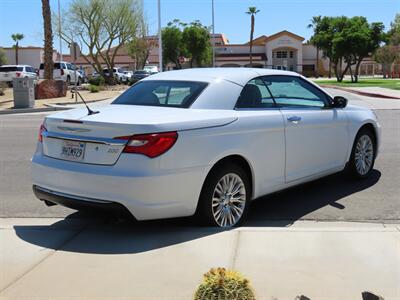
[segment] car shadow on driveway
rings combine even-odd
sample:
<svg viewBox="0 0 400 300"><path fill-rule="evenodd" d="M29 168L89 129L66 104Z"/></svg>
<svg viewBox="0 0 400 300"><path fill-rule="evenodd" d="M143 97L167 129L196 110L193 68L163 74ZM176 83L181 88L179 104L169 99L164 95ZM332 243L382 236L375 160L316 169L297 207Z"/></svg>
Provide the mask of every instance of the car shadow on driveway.
<svg viewBox="0 0 400 300"><path fill-rule="evenodd" d="M215 228L194 226L191 218L138 222L108 222L101 218L89 218L85 213L75 212L64 219L48 226L14 226L17 236L26 242L46 248L70 252L105 254L118 254L141 253L216 235L228 230ZM369 178L364 180L350 180L342 173L335 174L325 178L295 187L284 191L260 198L253 202L250 208L248 219L242 226L285 227L315 211L329 205L344 211L346 207L337 202L343 198L373 186L378 182L381 175L380 171L374 170ZM78 220L83 224L77 227L75 234L61 245L53 245L51 236L58 234L59 230L64 230L71 227Z"/></svg>
<svg viewBox="0 0 400 300"><path fill-rule="evenodd" d="M379 180L381 176L381 171L374 169L369 177L365 179L359 180L352 178L343 172L338 173L276 193L256 199L252 204L249 213L247 226L268 226L268 222L273 222L277 226L287 226L300 219L316 219L307 216L313 212L318 210L326 206L331 206L342 211L346 209L344 205L338 202L342 199L351 195L369 188L375 185ZM337 212L331 219L338 220L341 213ZM330 220L329 216L324 216L324 220Z"/></svg>

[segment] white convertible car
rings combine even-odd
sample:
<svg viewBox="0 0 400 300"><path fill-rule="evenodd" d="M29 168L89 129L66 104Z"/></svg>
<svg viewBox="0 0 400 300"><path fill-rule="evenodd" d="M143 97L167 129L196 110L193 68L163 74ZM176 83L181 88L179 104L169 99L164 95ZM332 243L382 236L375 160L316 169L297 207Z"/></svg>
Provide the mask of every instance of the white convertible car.
<svg viewBox="0 0 400 300"><path fill-rule="evenodd" d="M87 208L122 209L128 211L138 220L179 217L197 215L208 224L223 227L231 227L241 223L252 199L346 169L356 177L365 178L371 173L378 151L380 139L380 127L373 112L364 108L348 105L344 97L332 97L319 87L297 73L264 69L236 68L205 68L165 72L143 79L118 97L109 105L101 107L96 112L89 109L75 109L47 116L40 129L38 146L32 160L33 189L37 197L50 205L58 204L77 209Z"/></svg>

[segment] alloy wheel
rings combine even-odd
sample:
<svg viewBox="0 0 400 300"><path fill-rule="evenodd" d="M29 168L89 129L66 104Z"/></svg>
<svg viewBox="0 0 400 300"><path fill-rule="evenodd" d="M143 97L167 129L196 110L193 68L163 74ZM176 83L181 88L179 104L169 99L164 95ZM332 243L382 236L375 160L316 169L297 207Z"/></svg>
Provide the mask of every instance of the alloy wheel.
<svg viewBox="0 0 400 300"><path fill-rule="evenodd" d="M212 212L216 223L222 227L231 227L238 223L243 215L246 203L246 189L243 180L236 173L228 173L219 180L215 186L212 198Z"/></svg>
<svg viewBox="0 0 400 300"><path fill-rule="evenodd" d="M370 170L373 162L374 156L374 150L373 143L371 139L368 135L362 135L358 140L356 145L354 158L355 160L355 164L357 172L361 175L363 175L367 174Z"/></svg>

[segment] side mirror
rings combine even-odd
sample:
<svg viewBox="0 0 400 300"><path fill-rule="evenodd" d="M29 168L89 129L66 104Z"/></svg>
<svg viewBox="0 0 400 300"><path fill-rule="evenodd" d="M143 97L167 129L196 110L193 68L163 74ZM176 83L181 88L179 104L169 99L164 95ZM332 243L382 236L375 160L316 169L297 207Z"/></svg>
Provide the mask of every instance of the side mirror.
<svg viewBox="0 0 400 300"><path fill-rule="evenodd" d="M347 104L348 100L345 98L341 96L335 96L333 99L332 104L331 102L331 107L336 108L343 108L347 106Z"/></svg>

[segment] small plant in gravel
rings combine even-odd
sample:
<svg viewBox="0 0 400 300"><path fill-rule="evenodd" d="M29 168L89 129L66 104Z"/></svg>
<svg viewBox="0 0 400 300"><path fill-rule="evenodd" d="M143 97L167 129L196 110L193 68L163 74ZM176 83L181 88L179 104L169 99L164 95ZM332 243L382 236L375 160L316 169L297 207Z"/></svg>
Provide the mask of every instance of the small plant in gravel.
<svg viewBox="0 0 400 300"><path fill-rule="evenodd" d="M254 300L255 298L253 289L250 284L249 281L236 271L228 270L224 268L213 268L204 275L203 282L200 284L195 293L194 300Z"/></svg>
<svg viewBox="0 0 400 300"><path fill-rule="evenodd" d="M89 79L88 83L92 85L101 86L105 84L105 81L103 77L93 77Z"/></svg>
<svg viewBox="0 0 400 300"><path fill-rule="evenodd" d="M88 88L88 89L91 93L95 93L99 92L100 89L99 86L90 84Z"/></svg>

